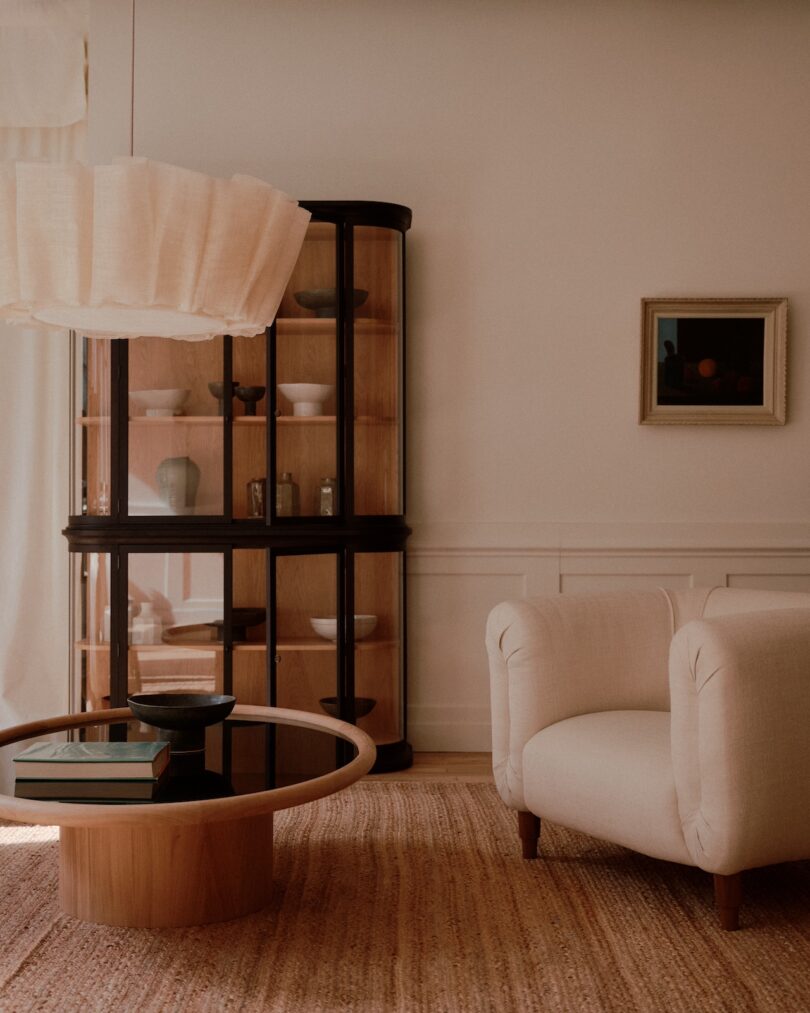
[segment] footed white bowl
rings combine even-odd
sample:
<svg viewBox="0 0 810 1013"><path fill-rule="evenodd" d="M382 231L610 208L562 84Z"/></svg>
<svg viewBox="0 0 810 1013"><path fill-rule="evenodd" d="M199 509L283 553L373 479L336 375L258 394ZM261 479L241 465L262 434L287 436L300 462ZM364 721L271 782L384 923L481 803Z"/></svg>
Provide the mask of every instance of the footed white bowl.
<svg viewBox="0 0 810 1013"><path fill-rule="evenodd" d="M310 622L314 632L325 639L332 641L337 641L337 617L311 617ZM377 615L355 614L354 619L354 634L355 640L359 640L370 635L376 627L378 620Z"/></svg>
<svg viewBox="0 0 810 1013"><path fill-rule="evenodd" d="M182 414L182 406L190 394L190 389L157 389L153 390L133 390L128 393L134 402L145 409L145 415L152 417L162 417Z"/></svg>
<svg viewBox="0 0 810 1013"><path fill-rule="evenodd" d="M295 383L278 384L279 391L293 404L293 416L316 416L321 414L323 404L335 389L333 384Z"/></svg>

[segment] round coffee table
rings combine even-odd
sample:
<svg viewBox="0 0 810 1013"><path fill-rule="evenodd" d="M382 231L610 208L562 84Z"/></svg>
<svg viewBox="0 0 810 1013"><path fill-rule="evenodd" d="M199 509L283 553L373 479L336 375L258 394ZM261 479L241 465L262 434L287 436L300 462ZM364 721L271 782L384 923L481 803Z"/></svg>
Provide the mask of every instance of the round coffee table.
<svg viewBox="0 0 810 1013"><path fill-rule="evenodd" d="M272 890L273 812L327 796L353 783L370 769L377 753L370 737L353 725L328 717L293 710L237 705L228 720L208 733L205 778L168 778L165 800L149 804L104 804L37 801L0 794L0 817L19 822L60 826L59 903L65 912L86 921L133 927L166 927L201 924L239 917L268 905ZM138 728L128 707L58 717L0 730L0 747L9 747L17 753L34 740L71 729L84 729L86 738L101 737L107 725ZM144 738L145 725L133 737Z"/></svg>

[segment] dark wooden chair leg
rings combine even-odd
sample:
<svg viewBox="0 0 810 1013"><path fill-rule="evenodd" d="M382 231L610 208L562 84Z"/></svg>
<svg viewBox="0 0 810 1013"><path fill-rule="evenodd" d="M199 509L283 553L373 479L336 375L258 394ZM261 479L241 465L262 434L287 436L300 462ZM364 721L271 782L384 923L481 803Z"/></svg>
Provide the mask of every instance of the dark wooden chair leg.
<svg viewBox="0 0 810 1013"><path fill-rule="evenodd" d="M541 828L541 819L529 811L518 811L518 829L522 845L522 858L527 859L536 859L538 854L538 844Z"/></svg>
<svg viewBox="0 0 810 1013"><path fill-rule="evenodd" d="M725 930L733 931L739 929L739 912L742 896L742 873L728 875L713 874L714 883L715 903L721 927Z"/></svg>

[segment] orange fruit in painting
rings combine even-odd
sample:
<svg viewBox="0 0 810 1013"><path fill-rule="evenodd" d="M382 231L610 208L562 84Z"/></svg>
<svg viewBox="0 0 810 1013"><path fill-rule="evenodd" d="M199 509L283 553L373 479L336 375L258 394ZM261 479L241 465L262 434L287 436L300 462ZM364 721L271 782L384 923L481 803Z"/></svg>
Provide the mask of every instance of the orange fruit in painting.
<svg viewBox="0 0 810 1013"><path fill-rule="evenodd" d="M710 358L705 358L698 363L698 371L701 377L708 378L715 376L717 369L717 365L716 361Z"/></svg>

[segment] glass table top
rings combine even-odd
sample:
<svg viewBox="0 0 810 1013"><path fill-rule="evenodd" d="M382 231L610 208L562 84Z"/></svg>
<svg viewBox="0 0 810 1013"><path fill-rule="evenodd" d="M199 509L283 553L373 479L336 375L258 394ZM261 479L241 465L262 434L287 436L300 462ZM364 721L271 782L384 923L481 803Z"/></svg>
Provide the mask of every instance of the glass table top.
<svg viewBox="0 0 810 1013"><path fill-rule="evenodd" d="M9 792L17 797L49 801L101 804L154 804L201 800L246 795L302 783L323 776L349 764L359 753L354 745L326 728L304 727L281 720L259 720L234 715L206 729L204 750L185 752L171 751L168 766L155 785L132 787L115 778L95 780L89 794L86 785L78 789L50 780L36 782L17 780ZM0 747L0 759L11 760L35 742L50 740L88 742L126 741L132 742L166 740L167 734L135 719L111 724L89 724L53 735L34 736ZM78 797L59 797L66 793ZM133 793L146 797L131 797Z"/></svg>

